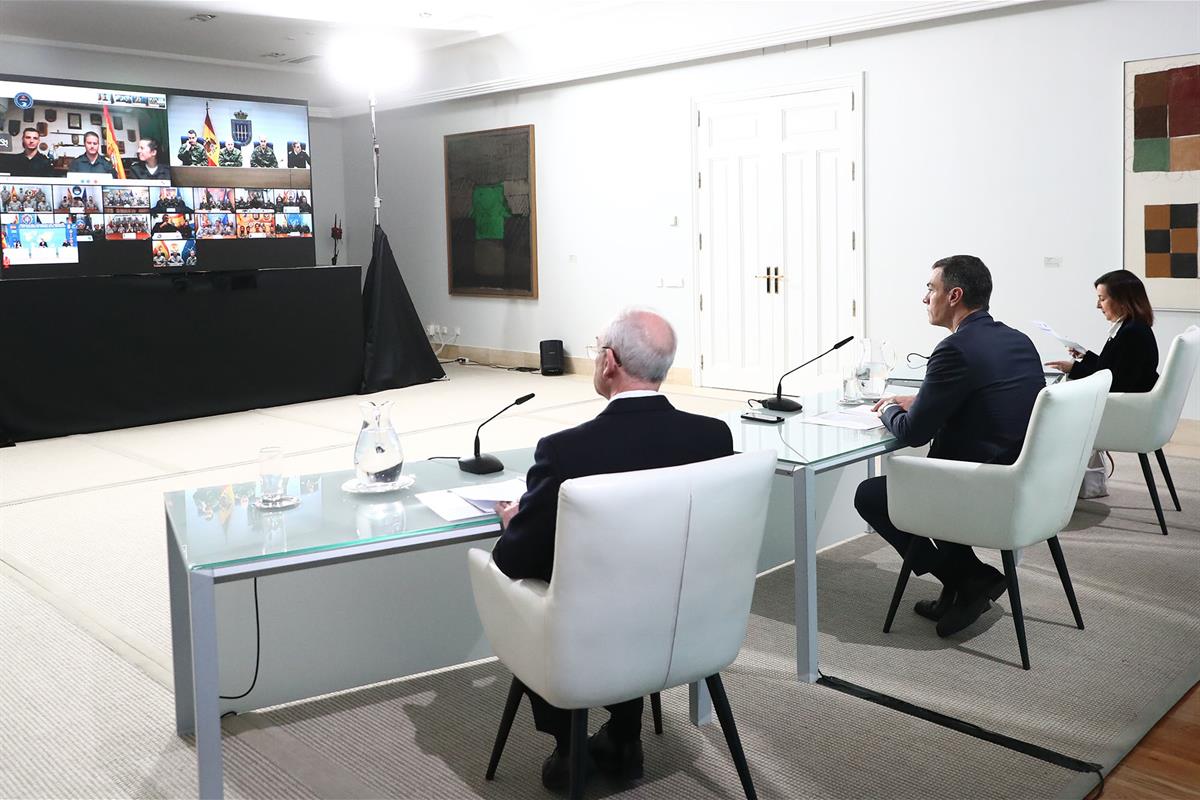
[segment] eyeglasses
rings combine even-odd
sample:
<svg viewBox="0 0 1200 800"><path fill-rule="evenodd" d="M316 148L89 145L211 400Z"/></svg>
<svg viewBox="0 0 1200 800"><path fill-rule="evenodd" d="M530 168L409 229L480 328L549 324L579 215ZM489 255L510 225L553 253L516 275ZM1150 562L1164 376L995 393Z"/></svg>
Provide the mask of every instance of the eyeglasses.
<svg viewBox="0 0 1200 800"><path fill-rule="evenodd" d="M608 350L612 352L615 361L618 366L622 364L619 356L611 346L597 344L587 346L586 351L589 357L593 360L598 359L603 350Z"/></svg>

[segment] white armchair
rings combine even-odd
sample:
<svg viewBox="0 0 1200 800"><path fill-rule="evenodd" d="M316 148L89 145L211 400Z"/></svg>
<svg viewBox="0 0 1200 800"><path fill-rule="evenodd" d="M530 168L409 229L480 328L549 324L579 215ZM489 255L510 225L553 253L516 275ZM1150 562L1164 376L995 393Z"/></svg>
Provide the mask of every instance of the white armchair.
<svg viewBox="0 0 1200 800"><path fill-rule="evenodd" d="M1137 453L1162 533L1167 536L1168 531L1148 457L1149 452L1154 452L1165 480L1176 511L1182 510L1162 448L1171 438L1178 424L1194 373L1200 360L1200 327L1190 326L1172 342L1161 376L1152 390L1145 393L1110 393L1095 445L1100 450Z"/></svg>
<svg viewBox="0 0 1200 800"><path fill-rule="evenodd" d="M1071 519L1079 486L1099 428L1111 379L1111 372L1103 370L1087 378L1046 387L1037 397L1021 454L1012 466L910 457L893 457L888 472L888 510L895 527L912 533L967 545L1001 550L1023 669L1030 667L1013 550L1047 540L1078 628L1084 627L1057 535ZM883 630L889 632L911 570L906 556Z"/></svg>
<svg viewBox="0 0 1200 800"><path fill-rule="evenodd" d="M570 780L572 798L582 797L588 709L634 699L673 686L705 680L748 798L756 796L719 673L736 658L745 636L776 455L763 450L677 467L581 478L565 482L560 489L552 581L511 580L496 567L489 552L479 549L469 551L469 568L478 611L492 649L515 676L486 778L492 778L525 685L557 707L572 710Z"/></svg>

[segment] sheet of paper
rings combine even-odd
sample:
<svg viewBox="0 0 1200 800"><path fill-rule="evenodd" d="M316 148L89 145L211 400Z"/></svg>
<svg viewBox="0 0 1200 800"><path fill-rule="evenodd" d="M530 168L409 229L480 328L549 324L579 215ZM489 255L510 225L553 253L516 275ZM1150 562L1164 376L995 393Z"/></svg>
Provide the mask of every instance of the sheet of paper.
<svg viewBox="0 0 1200 800"><path fill-rule="evenodd" d="M515 478L510 480L500 482L465 486L449 490L478 508L488 513L493 512L497 502L505 501L516 502L526 491L525 479L521 478Z"/></svg>
<svg viewBox="0 0 1200 800"><path fill-rule="evenodd" d="M415 497L423 504L447 521L456 521L485 515L490 512L480 509L448 490L433 491L417 493Z"/></svg>
<svg viewBox="0 0 1200 800"><path fill-rule="evenodd" d="M1048 334L1056 339L1066 347L1077 350L1081 352L1086 352L1086 347L1079 343L1071 339L1065 337L1056 332L1051 326L1042 321L1033 320L1033 323L1038 329Z"/></svg>
<svg viewBox="0 0 1200 800"><path fill-rule="evenodd" d="M869 405L845 409L834 410L810 417L803 417L799 421L807 423L858 430L869 430L883 427L882 419L878 415L871 411Z"/></svg>

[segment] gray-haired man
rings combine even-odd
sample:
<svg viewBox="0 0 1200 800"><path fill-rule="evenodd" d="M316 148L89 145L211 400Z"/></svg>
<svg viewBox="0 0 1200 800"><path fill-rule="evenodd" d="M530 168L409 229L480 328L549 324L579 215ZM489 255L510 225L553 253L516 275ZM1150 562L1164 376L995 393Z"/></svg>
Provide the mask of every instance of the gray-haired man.
<svg viewBox="0 0 1200 800"><path fill-rule="evenodd" d="M593 381L596 392L610 401L595 419L546 437L537 444L534 463L527 475L527 491L517 504L498 506L504 530L492 553L496 564L508 577L551 581L559 487L564 481L584 476L668 467L722 457L733 454L731 431L721 420L678 411L658 391L673 361L677 341L671 325L657 313L632 308L619 314L596 339ZM642 775L643 756L640 738L642 698L607 707L612 717L589 742L589 750L601 769L629 779ZM570 712L553 706L529 691L537 730L555 736L558 745L542 767L542 783L550 789L565 788L568 781Z"/></svg>

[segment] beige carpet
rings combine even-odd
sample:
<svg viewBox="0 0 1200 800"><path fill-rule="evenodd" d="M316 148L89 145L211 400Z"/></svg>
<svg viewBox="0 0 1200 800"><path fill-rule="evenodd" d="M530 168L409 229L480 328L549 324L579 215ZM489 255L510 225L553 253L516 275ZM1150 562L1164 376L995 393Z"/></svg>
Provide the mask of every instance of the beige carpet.
<svg viewBox="0 0 1200 800"><path fill-rule="evenodd" d="M356 397L261 411L26 444L0 454L0 798L195 796L195 758L190 742L174 736L161 503L163 490L253 477L256 448L281 443L298 472L345 467L357 425ZM1083 504L1063 542L1089 629L1076 632L1046 553L1033 551L1021 568L1034 672L1019 671L1011 620L994 609L979 628L944 643L907 609L933 591L914 582L891 638L878 633L899 560L868 537L820 556L823 666L833 674L894 693L1109 766L1196 677L1199 467L1171 456L1187 513L1170 512L1173 535L1158 537L1136 461L1122 460L1113 498ZM523 707L495 784L481 780L509 677L499 664L485 663L450 672L384 684L225 721L226 790L230 797L542 797L537 768L548 747ZM761 796L820 798L1080 797L1093 779L850 697L793 681L790 571L761 580L746 646L726 681ZM599 408L586 379L555 379L452 366L450 382L385 394L398 400L395 418L411 459L460 451L471 439L481 408L536 390L538 398L488 427L486 449L526 446L539 436L591 417ZM665 695L666 735L647 739L647 779L629 792L598 782L588 796L740 797L740 787L718 728L693 729L686 722L686 693L678 689ZM681 388L672 395L679 407L715 414L745 404L736 393Z"/></svg>

